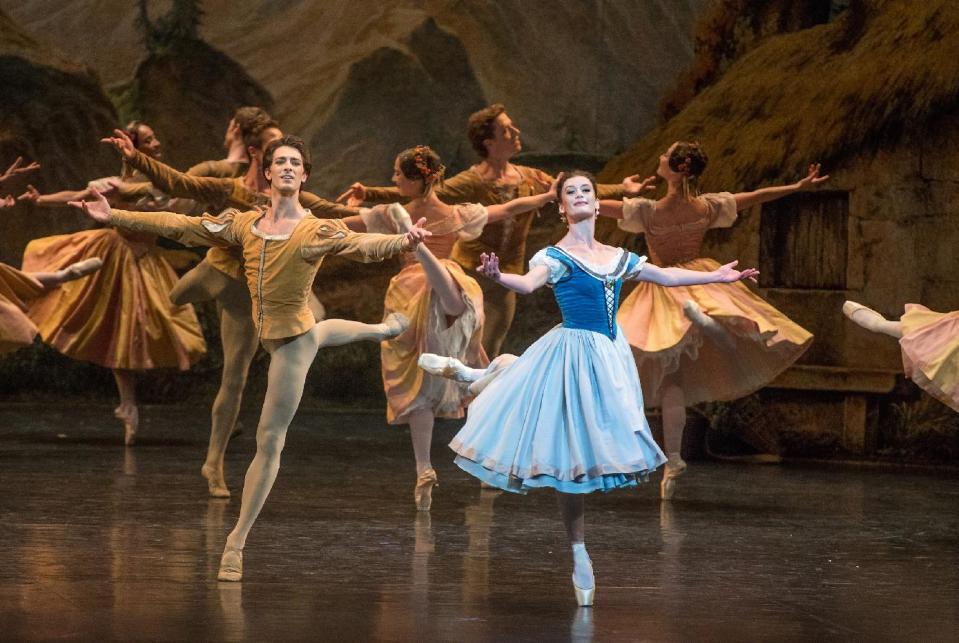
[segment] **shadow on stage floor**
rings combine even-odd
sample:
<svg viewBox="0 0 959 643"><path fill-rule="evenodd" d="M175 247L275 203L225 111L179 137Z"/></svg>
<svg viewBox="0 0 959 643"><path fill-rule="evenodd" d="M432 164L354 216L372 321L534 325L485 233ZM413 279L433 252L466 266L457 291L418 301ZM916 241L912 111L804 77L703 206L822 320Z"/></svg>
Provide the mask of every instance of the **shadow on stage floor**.
<svg viewBox="0 0 959 643"><path fill-rule="evenodd" d="M276 487L246 545L244 582L230 585L214 581L223 541L237 516L242 475L256 445L251 427L233 440L228 453L227 477L234 499L209 500L199 470L206 444L207 412L202 408L145 407L138 446L124 450L121 429L106 406L5 405L0 411L0 628L3 639L168 640L394 640L493 641L516 640L955 640L959 629L959 480L954 476L889 470L693 463L672 504L660 505L657 484L588 498L587 539L597 578L596 607L577 610L570 584L571 559L551 492L522 497L483 490L455 466L446 445L458 423L441 423L433 446L440 481L431 514L416 513L412 503L413 463L406 430L386 425L381 414L302 411L293 423ZM246 428L256 424L249 411L242 418Z"/></svg>

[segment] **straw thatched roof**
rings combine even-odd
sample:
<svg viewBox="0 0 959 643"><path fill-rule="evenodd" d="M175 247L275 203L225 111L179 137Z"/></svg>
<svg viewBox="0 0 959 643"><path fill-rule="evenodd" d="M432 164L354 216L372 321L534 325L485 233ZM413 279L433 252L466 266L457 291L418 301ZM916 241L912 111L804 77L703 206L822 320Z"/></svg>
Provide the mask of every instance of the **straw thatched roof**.
<svg viewBox="0 0 959 643"><path fill-rule="evenodd" d="M959 103L959 4L952 0L930 0L921 3L902 0L864 0L831 23L769 38L731 64L716 82L691 99L683 110L608 163L600 178L608 181L634 172L650 173L659 154L676 140L698 140L705 146L711 161L702 181L705 189L740 189L771 181L797 177L807 163L818 159L830 167L901 140L904 134L919 133L940 115L954 111Z"/></svg>

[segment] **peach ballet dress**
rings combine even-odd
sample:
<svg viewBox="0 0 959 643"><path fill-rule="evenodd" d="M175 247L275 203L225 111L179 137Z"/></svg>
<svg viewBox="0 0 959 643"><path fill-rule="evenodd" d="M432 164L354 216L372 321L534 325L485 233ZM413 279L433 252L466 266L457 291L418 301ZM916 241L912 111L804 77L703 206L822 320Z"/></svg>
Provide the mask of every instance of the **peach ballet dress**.
<svg viewBox="0 0 959 643"><path fill-rule="evenodd" d="M640 282L623 301L617 317L633 350L647 407L658 407L663 380L668 377L682 388L688 405L709 401L730 400L747 395L766 385L798 359L812 342L812 335L754 293L743 282L674 287L667 288L650 282ZM729 192L701 195L707 213L685 221L657 213L655 201L642 198L624 199L623 218L618 225L626 231L645 234L651 263L662 267L673 266L699 271L711 271L721 266L717 261L699 256L704 235L709 228L731 227L737 218L735 198ZM711 339L687 317L682 307L687 300L694 300L703 311L729 331L734 349L724 347Z"/></svg>
<svg viewBox="0 0 959 643"><path fill-rule="evenodd" d="M428 374L417 366L418 355L426 352L455 357L470 367L485 368L489 362L481 343L484 323L483 293L478 283L464 272L461 266L449 258L457 241L477 239L487 221L487 208L478 204L453 205L450 215L428 220L426 226L433 234L424 243L448 271L461 290L466 310L454 319L448 319L443 312L439 301L434 297L424 269L412 253L403 254L403 269L391 279L384 301L385 314L396 312L404 314L410 321L410 326L399 336L381 343L382 372L387 402L387 420L394 425L408 422L408 414L418 410L431 410L436 417L462 418L468 395L463 385L448 379ZM369 232L393 233L398 229L387 213L387 205L360 212Z"/></svg>
<svg viewBox="0 0 959 643"><path fill-rule="evenodd" d="M959 413L959 311L939 313L917 304L907 304L901 320L902 334L900 344L905 374L926 392Z"/></svg>
<svg viewBox="0 0 959 643"><path fill-rule="evenodd" d="M75 262L94 257L103 258L103 267L87 278L67 283L45 293L30 303L28 314L37 326L42 340L59 352L73 359L91 362L108 368L140 370L167 367L186 370L206 353L206 346L199 322L192 305L175 306L168 297L178 277L156 243L154 235L122 231L112 228L99 228L37 239L30 242L24 252L23 269L30 272L57 271ZM140 200L136 205L144 209L166 206L170 200L157 192ZM143 181L145 177L134 175L127 182ZM104 179L90 184L101 188Z"/></svg>
<svg viewBox="0 0 959 643"><path fill-rule="evenodd" d="M0 263L0 356L12 352L23 346L31 345L38 332L34 322L26 315L29 301L39 296L43 291L43 285L31 276L9 265Z"/></svg>

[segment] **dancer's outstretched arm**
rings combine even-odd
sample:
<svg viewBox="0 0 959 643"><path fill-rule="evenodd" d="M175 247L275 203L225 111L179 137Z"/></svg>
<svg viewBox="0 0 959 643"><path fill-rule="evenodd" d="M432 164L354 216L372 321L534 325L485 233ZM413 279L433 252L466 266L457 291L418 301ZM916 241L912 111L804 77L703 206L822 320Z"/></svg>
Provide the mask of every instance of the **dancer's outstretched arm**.
<svg viewBox="0 0 959 643"><path fill-rule="evenodd" d="M807 176L794 184L762 188L754 191L734 194L737 210L742 210L760 204L775 200L819 184L829 179L829 175L820 176L820 163L815 163L808 167Z"/></svg>
<svg viewBox="0 0 959 643"><path fill-rule="evenodd" d="M355 233L344 230L336 225L325 223L320 225L314 238L303 247L301 253L304 259L311 261L318 260L326 255L335 254L357 262L376 262L416 248L426 238L433 234L424 228L427 219L422 218L404 234L390 235L371 233Z"/></svg>
<svg viewBox="0 0 959 643"><path fill-rule="evenodd" d="M233 179L195 176L180 172L168 165L139 152L126 132L116 129L114 137L104 137L100 142L112 145L120 154L129 166L145 174L156 188L169 196L183 198L190 198L202 203L224 204L233 189Z"/></svg>
<svg viewBox="0 0 959 643"><path fill-rule="evenodd" d="M234 219L235 211L231 210L217 217L207 216L195 217L169 212L133 212L111 208L106 198L95 189L91 187L92 201L73 201L68 204L81 210L92 219L98 222L136 231L150 233L177 241L188 246L217 246L224 247L241 245L234 229Z"/></svg>
<svg viewBox="0 0 959 643"><path fill-rule="evenodd" d="M756 281L755 277L759 274L758 270L750 268L740 271L735 269L738 260L724 265L713 271L708 272L691 270L674 267L661 268L645 262L638 271L628 276L629 279L637 281L647 281L666 287L697 285L712 283L730 283L746 279Z"/></svg>
<svg viewBox="0 0 959 643"><path fill-rule="evenodd" d="M495 253L484 253L480 256L481 264L476 271L499 283L510 290L522 294L528 294L543 286L547 283L549 273L547 267L542 265L537 265L523 275L499 272L499 259Z"/></svg>
<svg viewBox="0 0 959 643"><path fill-rule="evenodd" d="M37 162L33 162L23 167L23 160L22 156L18 156L8 169L0 175L0 185L15 176L35 171L40 168L40 164Z"/></svg>
<svg viewBox="0 0 959 643"><path fill-rule="evenodd" d="M641 180L638 174L626 177L623 181L623 198L641 196L646 192L656 189L657 176L651 176ZM599 202L599 215L611 218L623 219L623 199L613 200L598 194Z"/></svg>
<svg viewBox="0 0 959 643"><path fill-rule="evenodd" d="M518 215L529 211L538 209L556 200L556 190L558 182L563 176L562 172L552 183L541 182L542 186L547 190L541 194L516 198L505 203L486 206L487 212L487 223L491 223Z"/></svg>

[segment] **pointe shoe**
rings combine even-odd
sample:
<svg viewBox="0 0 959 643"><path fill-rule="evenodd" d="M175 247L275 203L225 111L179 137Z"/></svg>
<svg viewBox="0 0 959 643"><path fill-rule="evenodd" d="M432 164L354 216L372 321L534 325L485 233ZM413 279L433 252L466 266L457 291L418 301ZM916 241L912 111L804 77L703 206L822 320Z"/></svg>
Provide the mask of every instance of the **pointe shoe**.
<svg viewBox="0 0 959 643"><path fill-rule="evenodd" d="M99 270L103 265L103 260L98 257L94 257L74 263L64 269L64 273L67 281L81 278Z"/></svg>
<svg viewBox="0 0 959 643"><path fill-rule="evenodd" d="M411 218L406 209L400 203L392 203L387 208L387 212L396 225L401 234L409 231L413 226Z"/></svg>
<svg viewBox="0 0 959 643"><path fill-rule="evenodd" d="M479 369L471 369L467 367L459 360L453 357L442 356L430 353L422 353L418 359L418 366L428 373L456 381L466 383L475 381L472 371Z"/></svg>
<svg viewBox="0 0 959 643"><path fill-rule="evenodd" d="M434 486L438 486L437 475L434 469L430 468L425 470L418 475L414 492L414 501L418 511L429 511L431 506L432 496L432 490Z"/></svg>
<svg viewBox="0 0 959 643"><path fill-rule="evenodd" d="M574 580L573 582L573 587L577 602L580 607L591 607L593 604L595 592L595 585L590 588L582 588L576 585Z"/></svg>
<svg viewBox="0 0 959 643"><path fill-rule="evenodd" d="M853 301L848 300L843 303L842 310L843 314L849 319L858 325L871 330L872 322L877 321L887 321L884 316L875 310ZM855 318L858 313L860 321Z"/></svg>
<svg viewBox="0 0 959 643"><path fill-rule="evenodd" d="M592 582L589 587L581 587L576 583L575 564L576 557L574 554L574 574L571 576L574 590L576 596L577 602L580 607L587 607L592 606L595 593L595 579L591 578ZM585 564L589 566L590 577L593 577L591 561L587 553Z"/></svg>
<svg viewBox="0 0 959 643"><path fill-rule="evenodd" d="M660 487L661 500L671 500L674 496L677 478L685 473L687 469L687 464L680 458L668 461L664 468L664 472Z"/></svg>
<svg viewBox="0 0 959 643"><path fill-rule="evenodd" d="M684 314L695 324L705 330L710 338L724 349L728 351L736 351L736 345L730 333L723 328L718 322L709 315L702 311L701 306L695 301L689 298L683 305Z"/></svg>
<svg viewBox="0 0 959 643"><path fill-rule="evenodd" d="M387 339L395 338L404 332L410 326L410 321L404 314L397 312L393 312L384 318L383 323L386 327Z"/></svg>
<svg viewBox="0 0 959 643"><path fill-rule="evenodd" d="M217 581L230 582L239 582L242 578L242 571L243 561L242 550L226 547L221 557L220 565L217 577Z"/></svg>
<svg viewBox="0 0 959 643"><path fill-rule="evenodd" d="M136 441L136 437L138 426L138 407L125 408L121 406L114 410L114 415L124 424L124 446L133 446Z"/></svg>
<svg viewBox="0 0 959 643"><path fill-rule="evenodd" d="M206 480L208 484L208 492L211 497L218 498L230 498L231 494L223 478L221 473L214 468L204 464L201 469L201 474Z"/></svg>

